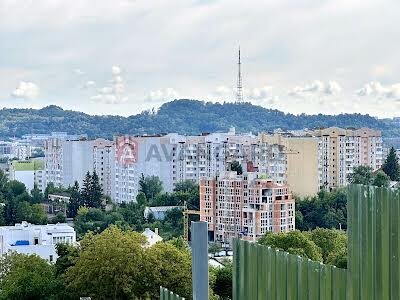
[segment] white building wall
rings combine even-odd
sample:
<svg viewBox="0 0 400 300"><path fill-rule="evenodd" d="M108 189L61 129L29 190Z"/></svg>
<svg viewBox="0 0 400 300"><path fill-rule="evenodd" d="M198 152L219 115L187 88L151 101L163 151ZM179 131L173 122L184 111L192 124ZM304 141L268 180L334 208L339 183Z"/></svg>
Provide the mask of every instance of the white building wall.
<svg viewBox="0 0 400 300"><path fill-rule="evenodd" d="M13 179L21 182L24 183L26 187L29 192L34 188L35 178L35 171L31 170L33 171L13 171Z"/></svg>
<svg viewBox="0 0 400 300"><path fill-rule="evenodd" d="M29 254L27 255L35 254L44 259L54 262L58 257L56 251L56 247L57 243L65 243L76 244L76 234L74 229L70 226L66 224L33 225L26 222L13 226L6 226L0 227L0 256L10 251L14 251L18 253ZM27 243L27 245L16 245L17 243L23 241Z"/></svg>

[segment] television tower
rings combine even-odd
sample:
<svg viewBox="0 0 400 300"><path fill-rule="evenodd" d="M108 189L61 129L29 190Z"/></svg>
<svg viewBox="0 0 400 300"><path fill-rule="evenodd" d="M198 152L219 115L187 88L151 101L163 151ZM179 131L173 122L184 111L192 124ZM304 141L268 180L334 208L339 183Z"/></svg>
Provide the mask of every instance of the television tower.
<svg viewBox="0 0 400 300"><path fill-rule="evenodd" d="M238 60L238 71L237 88L236 99L236 103L243 103L243 93L242 82L241 65L241 58L240 51L240 47L239 45Z"/></svg>

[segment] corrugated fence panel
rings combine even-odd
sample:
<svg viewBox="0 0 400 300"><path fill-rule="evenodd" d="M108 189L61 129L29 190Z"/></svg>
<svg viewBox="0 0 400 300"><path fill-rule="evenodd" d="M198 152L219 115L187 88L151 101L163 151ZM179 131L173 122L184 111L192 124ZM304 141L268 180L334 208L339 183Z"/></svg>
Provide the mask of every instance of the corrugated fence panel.
<svg viewBox="0 0 400 300"><path fill-rule="evenodd" d="M161 287L160 288L160 300L184 300L186 299L177 295L165 288Z"/></svg>
<svg viewBox="0 0 400 300"><path fill-rule="evenodd" d="M399 235L400 199L398 190L386 188L380 188L356 185L348 187L348 277L351 283L348 288L347 294L349 300L361 300L400 299L400 258Z"/></svg>
<svg viewBox="0 0 400 300"><path fill-rule="evenodd" d="M233 300L246 299L281 300L334 300L338 299L343 300L346 298L346 271L332 266L328 266L311 260L256 244L235 239L233 243L234 252L233 263Z"/></svg>
<svg viewBox="0 0 400 300"><path fill-rule="evenodd" d="M239 240L234 240L233 299L300 300L396 300L400 299L400 191L387 188L378 188L369 186L353 185L348 188L348 269L344 270L263 246Z"/></svg>

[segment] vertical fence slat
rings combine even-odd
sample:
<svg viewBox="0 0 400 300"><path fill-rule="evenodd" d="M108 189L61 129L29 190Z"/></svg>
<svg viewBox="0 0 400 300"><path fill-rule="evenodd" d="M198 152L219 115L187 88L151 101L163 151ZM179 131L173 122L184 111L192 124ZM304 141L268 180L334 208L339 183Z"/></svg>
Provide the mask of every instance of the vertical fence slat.
<svg viewBox="0 0 400 300"><path fill-rule="evenodd" d="M390 264L391 268L390 277L390 286L391 288L390 293L391 299L400 299L400 284L399 269L400 265L399 250L399 227L400 225L398 216L399 216L400 207L399 202L399 192L395 190L391 198L392 200L390 210L391 215L390 224L390 239L391 243L390 256Z"/></svg>
<svg viewBox="0 0 400 300"><path fill-rule="evenodd" d="M234 282L240 284L234 288L234 300L245 299L271 299L278 300L283 299L308 300L312 299L325 300L367 300L400 299L400 192L389 189L356 185L348 187L348 220L347 224L348 242L348 270L325 265L259 245L245 245L249 242L236 242L242 247L234 247L234 251L240 251L234 257L234 267L240 270L234 270Z"/></svg>

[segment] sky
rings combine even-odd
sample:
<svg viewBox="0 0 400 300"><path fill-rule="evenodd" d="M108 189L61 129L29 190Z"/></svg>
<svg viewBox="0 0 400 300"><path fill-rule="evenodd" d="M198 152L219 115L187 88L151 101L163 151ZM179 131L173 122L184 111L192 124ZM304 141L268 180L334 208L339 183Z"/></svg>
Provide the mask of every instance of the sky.
<svg viewBox="0 0 400 300"><path fill-rule="evenodd" d="M237 80L237 51L241 47L244 100L262 106L296 114L314 114L365 113L382 118L400 116L400 1L396 0L273 0L203 0L78 0L0 0L0 107L27 107L40 108L51 104L92 114L132 115L151 108L158 108L162 103L181 98L220 102L235 102L235 88Z"/></svg>

